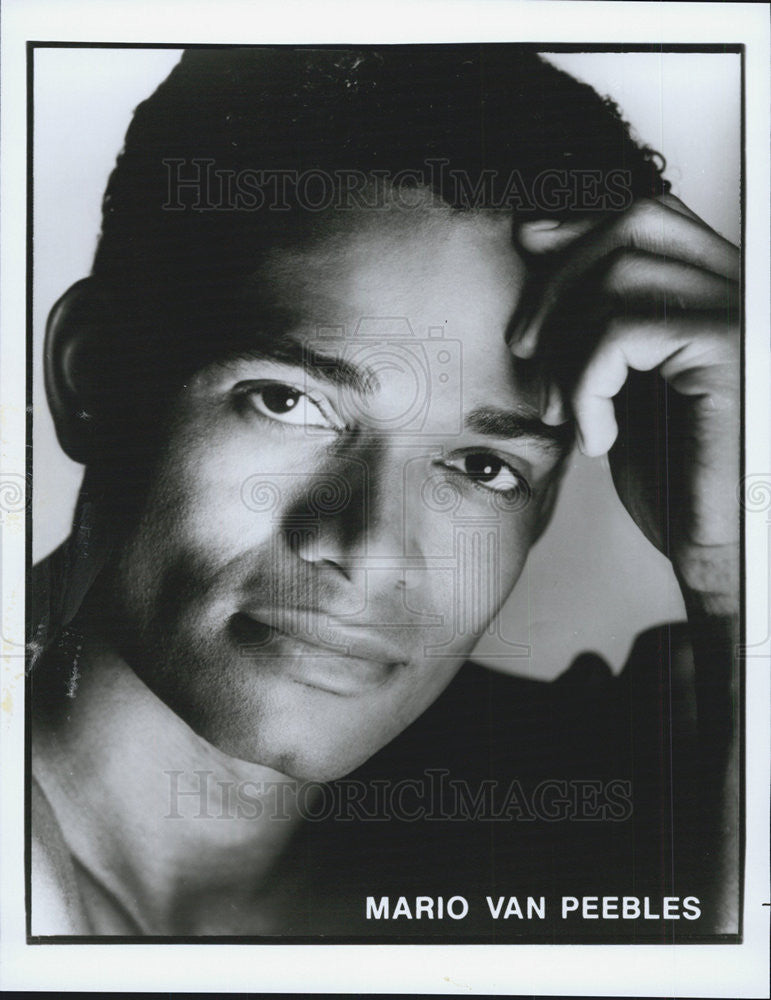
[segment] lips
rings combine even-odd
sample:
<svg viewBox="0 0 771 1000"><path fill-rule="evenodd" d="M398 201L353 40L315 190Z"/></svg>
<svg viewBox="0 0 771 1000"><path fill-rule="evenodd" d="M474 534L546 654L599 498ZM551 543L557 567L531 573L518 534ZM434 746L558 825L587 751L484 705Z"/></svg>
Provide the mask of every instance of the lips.
<svg viewBox="0 0 771 1000"><path fill-rule="evenodd" d="M367 629L341 625L330 616L303 609L250 608L239 612L230 619L230 630L240 646L250 649L250 655L276 673L286 674L300 683L339 695L355 695L381 686L398 669L406 665L407 656L389 641Z"/></svg>

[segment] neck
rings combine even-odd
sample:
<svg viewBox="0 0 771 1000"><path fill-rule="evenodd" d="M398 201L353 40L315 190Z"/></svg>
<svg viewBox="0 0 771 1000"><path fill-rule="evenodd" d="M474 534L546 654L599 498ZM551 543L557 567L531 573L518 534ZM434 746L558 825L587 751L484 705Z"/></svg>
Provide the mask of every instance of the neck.
<svg viewBox="0 0 771 1000"><path fill-rule="evenodd" d="M125 931L145 934L270 933L276 921L277 898L281 896L277 871L279 860L301 818L291 793L295 781L269 768L228 757L197 735L157 697L107 643L89 638L83 643L59 704L36 713L33 728L33 770L53 808L81 878L85 903L95 924L123 925Z"/></svg>

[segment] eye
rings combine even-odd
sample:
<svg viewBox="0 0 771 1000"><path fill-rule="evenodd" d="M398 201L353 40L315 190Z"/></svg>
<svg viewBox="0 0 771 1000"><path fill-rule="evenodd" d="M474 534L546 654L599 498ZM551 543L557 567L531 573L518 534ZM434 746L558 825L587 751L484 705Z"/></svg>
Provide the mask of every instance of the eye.
<svg viewBox="0 0 771 1000"><path fill-rule="evenodd" d="M295 386L275 381L253 382L245 388L244 393L255 410L263 416L273 421L300 427L312 427L336 430L341 429L340 422L335 420L328 411L328 404Z"/></svg>
<svg viewBox="0 0 771 1000"><path fill-rule="evenodd" d="M445 459L441 464L455 470L470 479L477 486L492 492L508 495L529 492L529 485L525 478L500 457L490 452L480 451L478 452L468 452L456 457Z"/></svg>

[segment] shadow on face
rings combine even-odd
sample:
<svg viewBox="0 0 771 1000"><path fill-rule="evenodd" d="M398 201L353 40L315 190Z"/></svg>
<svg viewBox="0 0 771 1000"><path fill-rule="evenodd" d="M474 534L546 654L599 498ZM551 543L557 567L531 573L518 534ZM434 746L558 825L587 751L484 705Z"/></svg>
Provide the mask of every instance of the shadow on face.
<svg viewBox="0 0 771 1000"><path fill-rule="evenodd" d="M114 632L110 638L145 682L201 735L226 752L296 777L326 779L348 773L388 742L420 714L448 684L514 585L552 504L566 448L565 430L541 424L541 380L533 363L513 360L503 338L527 277L511 242L511 217L505 213L459 213L431 205L414 212L356 212L319 219L313 238L276 250L254 271L243 294L254 335L226 357L201 368L178 394L140 516L98 586Z"/></svg>

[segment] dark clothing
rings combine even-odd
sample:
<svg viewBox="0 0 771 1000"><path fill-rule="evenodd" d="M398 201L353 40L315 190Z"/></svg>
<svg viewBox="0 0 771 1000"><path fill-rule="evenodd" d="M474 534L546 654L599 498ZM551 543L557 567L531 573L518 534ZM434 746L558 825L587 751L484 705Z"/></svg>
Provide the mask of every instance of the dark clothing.
<svg viewBox="0 0 771 1000"><path fill-rule="evenodd" d="M682 898L708 896L709 859L701 857L697 800L688 741L669 727L671 694L668 682L672 629L649 632L638 642L629 668L614 678L600 657L585 654L556 682L546 683L504 675L468 662L440 698L402 734L349 777L335 783L315 807L318 819L307 822L291 851L291 865L303 867L301 895L287 934L365 935L376 939L514 941L697 941L712 932L709 913L686 920ZM602 898L588 909L601 917L562 916L561 905L564 896L637 897L642 913L647 895L649 919L622 919L622 900L609 904L608 919L601 919ZM455 894L466 898L470 911L462 919L415 917L415 896L443 897L444 903ZM510 896L515 896L524 915L527 896L545 897L546 917L492 919L487 898L504 913ZM412 918L366 919L366 897L388 897L391 916L401 895L406 897ZM670 907L680 918L662 919L663 897L680 897Z"/></svg>
<svg viewBox="0 0 771 1000"><path fill-rule="evenodd" d="M615 678L598 655L584 654L555 682L528 680L466 663L437 701L400 735L348 777L317 788L303 823L262 891L274 899L275 935L280 940L531 942L666 942L731 940L715 914L711 848L705 827L690 693L682 685L682 651L688 648L686 625L656 628L640 637L622 674ZM34 595L41 609L31 640L30 694L41 711L60 700L77 645L77 630L51 628L71 619L66 600L52 608L45 595L62 592L40 573ZM60 892L73 885L63 904L77 896L69 855L51 810L32 796L33 843L45 848L39 869ZM86 933L85 916L73 905L74 918L62 917L62 933ZM469 911L457 919L447 915L450 897L464 897ZM433 909L417 917L417 897L431 897ZM639 907L640 916L624 915L623 896ZM563 917L563 897L575 897L576 908ZM686 897L696 897L702 914L693 920L694 904L685 905ZM541 908L528 917L527 896ZM366 914L369 896L381 917ZM486 897L499 909L499 919L492 917ZM664 896L674 899L664 920ZM595 897L582 913L582 897ZM388 918L383 917L383 896L388 900Z"/></svg>

